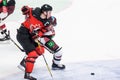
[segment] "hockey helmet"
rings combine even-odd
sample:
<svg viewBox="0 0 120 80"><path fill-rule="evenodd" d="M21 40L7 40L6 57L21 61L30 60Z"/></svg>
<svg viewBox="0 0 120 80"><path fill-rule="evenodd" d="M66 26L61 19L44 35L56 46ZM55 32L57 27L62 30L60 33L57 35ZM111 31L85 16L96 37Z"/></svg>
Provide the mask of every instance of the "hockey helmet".
<svg viewBox="0 0 120 80"><path fill-rule="evenodd" d="M52 11L52 6L48 5L49 4L45 4L41 6L41 9L42 13L44 11Z"/></svg>

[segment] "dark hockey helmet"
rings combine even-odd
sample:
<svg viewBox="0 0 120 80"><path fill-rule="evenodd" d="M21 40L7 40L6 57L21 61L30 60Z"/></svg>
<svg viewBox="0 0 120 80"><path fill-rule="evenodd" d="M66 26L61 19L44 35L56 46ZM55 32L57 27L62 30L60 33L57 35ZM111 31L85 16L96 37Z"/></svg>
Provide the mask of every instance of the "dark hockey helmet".
<svg viewBox="0 0 120 80"><path fill-rule="evenodd" d="M43 4L45 5L41 6L41 10L42 12L45 11L52 11L52 6L51 6L47 4Z"/></svg>

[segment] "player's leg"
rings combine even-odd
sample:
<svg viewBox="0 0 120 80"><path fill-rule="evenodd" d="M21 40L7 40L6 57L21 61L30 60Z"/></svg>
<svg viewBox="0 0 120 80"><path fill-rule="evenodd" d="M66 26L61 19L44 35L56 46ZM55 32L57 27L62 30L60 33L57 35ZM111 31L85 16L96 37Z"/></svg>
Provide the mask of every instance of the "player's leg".
<svg viewBox="0 0 120 80"><path fill-rule="evenodd" d="M51 61L53 61L52 65L52 69L55 69L53 70L58 69L65 69L65 65L61 64L60 63L60 62L62 58L62 52L63 54L62 49L62 48L57 45L53 40L46 37L45 38L41 38L41 42L44 46L45 48L46 46L46 49L53 53L53 60Z"/></svg>
<svg viewBox="0 0 120 80"><path fill-rule="evenodd" d="M0 41L3 41L11 39L10 38L9 32L7 31L6 26L5 24L1 24L0 27L0 33L1 33L0 37Z"/></svg>
<svg viewBox="0 0 120 80"><path fill-rule="evenodd" d="M33 51L32 51L28 53L25 61L26 61L25 64L26 62L25 73L24 78L27 79L34 80L38 80L30 75L32 73L35 61L39 55L37 53L34 49Z"/></svg>

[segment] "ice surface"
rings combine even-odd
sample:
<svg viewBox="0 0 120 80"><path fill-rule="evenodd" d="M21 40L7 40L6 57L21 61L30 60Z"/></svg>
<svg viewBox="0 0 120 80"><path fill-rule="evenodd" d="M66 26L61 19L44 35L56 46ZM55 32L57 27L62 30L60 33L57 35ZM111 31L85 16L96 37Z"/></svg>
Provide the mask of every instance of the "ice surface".
<svg viewBox="0 0 120 80"><path fill-rule="evenodd" d="M118 80L120 79L120 75L118 74L120 74L119 70L120 72L120 64L118 64L120 60L113 60L109 61L105 60L107 61L98 61L88 62L74 63L66 64L66 69L61 71L59 69L58 71L56 70L52 71L54 70L51 70L54 80ZM37 77L38 80L52 80L52 76L51 78L50 74L45 66L43 67L35 68L32 74L33 76ZM1 78L0 80L23 80L23 72L18 71L18 72L9 75L4 78ZM93 73L96 75L91 75L91 73Z"/></svg>
<svg viewBox="0 0 120 80"><path fill-rule="evenodd" d="M49 3L54 6L55 10L53 13L56 18L57 18L58 24L55 29L56 29L56 35L54 39L59 45L63 47L63 54L62 63L65 63L67 68L63 71L52 71L55 80L68 80L66 79L73 80L120 80L120 68L119 70L120 64L119 65L120 59L120 36L119 38L120 32L120 9L119 11L120 5L119 6L120 2L119 0L71 0L60 0L55 0L51 1L45 0L35 0L33 3L32 0L27 0L23 2L26 5L34 6L38 6L42 4L43 3ZM24 56L25 54L18 49L11 41L9 44L0 44L0 52L1 50L0 59L0 80L22 80L24 75L24 73L17 68L17 66ZM21 47L17 41L16 40L16 32L19 27L21 22L24 21L24 18L20 11L20 9L23 4L20 0L16 0L17 4L14 14L10 15L5 21L6 24L8 29L9 29L11 34L11 38ZM37 80L52 80L50 75L47 70L43 59L41 56L36 62L35 68L33 72L33 75L39 79ZM52 54L48 54L47 50L45 55L49 65L51 67ZM95 73L95 75L90 75L91 73ZM39 2L42 1L41 3Z"/></svg>

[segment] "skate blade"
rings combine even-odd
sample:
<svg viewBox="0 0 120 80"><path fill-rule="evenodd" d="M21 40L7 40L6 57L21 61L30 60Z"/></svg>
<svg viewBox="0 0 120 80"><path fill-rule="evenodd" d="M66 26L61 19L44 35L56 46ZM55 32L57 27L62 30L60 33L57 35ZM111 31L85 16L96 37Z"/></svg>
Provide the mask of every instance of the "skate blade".
<svg viewBox="0 0 120 80"><path fill-rule="evenodd" d="M24 78L24 80L38 80L36 79L30 79Z"/></svg>
<svg viewBox="0 0 120 80"><path fill-rule="evenodd" d="M21 71L25 72L25 68L23 66L19 65L17 66Z"/></svg>
<svg viewBox="0 0 120 80"><path fill-rule="evenodd" d="M53 70L64 70L66 69L55 68L50 69Z"/></svg>

